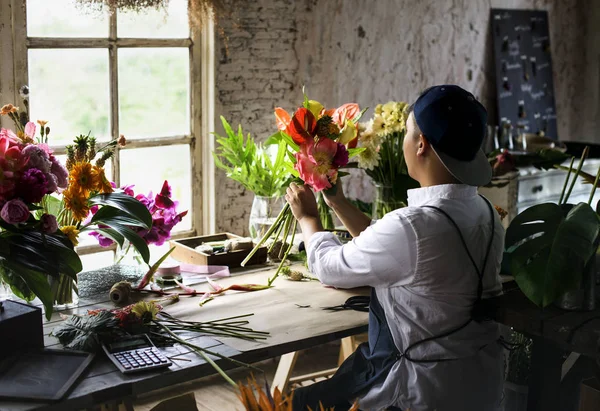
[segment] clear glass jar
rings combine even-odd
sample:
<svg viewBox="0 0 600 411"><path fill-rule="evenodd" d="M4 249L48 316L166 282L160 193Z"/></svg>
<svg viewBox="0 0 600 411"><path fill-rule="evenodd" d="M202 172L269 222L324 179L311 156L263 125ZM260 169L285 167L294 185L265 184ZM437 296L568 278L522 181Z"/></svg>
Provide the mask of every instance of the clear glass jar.
<svg viewBox="0 0 600 411"><path fill-rule="evenodd" d="M253 201L249 221L249 228L250 236L255 242L261 239L275 222L277 217L283 208L285 199L282 197L269 197L255 196Z"/></svg>
<svg viewBox="0 0 600 411"><path fill-rule="evenodd" d="M399 208L405 207L406 205L394 191L392 186L390 185L375 183L375 196L372 208L372 219L376 220L380 219L388 213Z"/></svg>
<svg viewBox="0 0 600 411"><path fill-rule="evenodd" d="M79 298L76 280L66 275L62 274L57 278L50 278L51 286L55 289L53 306L54 310L61 310L73 308L78 306Z"/></svg>

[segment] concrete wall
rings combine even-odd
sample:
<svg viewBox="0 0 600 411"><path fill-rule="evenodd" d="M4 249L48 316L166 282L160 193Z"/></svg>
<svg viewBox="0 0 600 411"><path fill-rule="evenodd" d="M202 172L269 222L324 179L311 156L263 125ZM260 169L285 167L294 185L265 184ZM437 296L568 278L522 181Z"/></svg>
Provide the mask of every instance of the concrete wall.
<svg viewBox="0 0 600 411"><path fill-rule="evenodd" d="M406 0L256 0L238 11L239 21L223 23L224 33L228 35L227 49L222 39L218 48L216 74L217 102L216 113L263 139L276 131L271 109L280 105L292 111L301 101L301 86L305 84L310 97L332 106L352 101L368 107L393 99L411 101L427 86L437 83L455 83L469 89L481 99L491 113L495 112L494 72L489 24L490 7L544 9L549 12L559 130L561 139L599 141L597 118L599 111L598 27L600 22L600 0L422 0L417 2ZM246 229L252 196L218 172L217 179L217 229L243 233ZM345 180L350 195L368 201L372 197L371 183L360 171Z"/></svg>

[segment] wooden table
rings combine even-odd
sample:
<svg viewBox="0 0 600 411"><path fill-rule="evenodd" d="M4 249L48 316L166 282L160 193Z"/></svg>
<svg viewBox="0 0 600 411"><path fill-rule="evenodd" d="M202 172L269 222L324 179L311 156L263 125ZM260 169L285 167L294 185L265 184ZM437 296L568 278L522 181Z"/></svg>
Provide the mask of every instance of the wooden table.
<svg viewBox="0 0 600 411"><path fill-rule="evenodd" d="M528 411L560 411L560 385L562 379L581 355L596 360L600 360L600 307L593 311L583 312L566 311L553 306L542 310L529 301L513 282L505 285L505 294L489 301L496 320L533 339L531 373L528 396Z"/></svg>
<svg viewBox="0 0 600 411"><path fill-rule="evenodd" d="M254 313L248 319L253 329L270 332L270 337L262 343L229 338L197 337L192 341L196 344L228 357L247 363L253 363L294 351L305 349L367 331L368 314L351 310L337 311L323 311L322 307L341 304L352 295L368 295L369 289L340 290L324 287L318 281L293 282L279 277L271 289L254 292L241 292L229 291L200 308L198 304L198 298L181 298L179 302L166 305L164 309L177 318L196 321L214 320L231 316ZM176 346L165 349L168 356L187 359L189 361L177 361L167 370L127 376L120 373L104 355L98 355L90 368L69 395L60 403L50 404L0 401L0 410L50 410L81 409L123 398L132 398L138 395L195 379L215 373L214 369L196 354L183 347ZM273 273L273 269L268 266L218 281L222 285L252 283L264 284ZM95 298L81 300L78 308L61 314L83 313L92 308L113 308L107 293ZM45 344L47 348L62 348L56 339L48 334L62 321L59 313L55 313L50 320L44 324ZM227 360L219 360L218 364L225 369L233 367ZM196 285L197 290L207 290L207 284Z"/></svg>

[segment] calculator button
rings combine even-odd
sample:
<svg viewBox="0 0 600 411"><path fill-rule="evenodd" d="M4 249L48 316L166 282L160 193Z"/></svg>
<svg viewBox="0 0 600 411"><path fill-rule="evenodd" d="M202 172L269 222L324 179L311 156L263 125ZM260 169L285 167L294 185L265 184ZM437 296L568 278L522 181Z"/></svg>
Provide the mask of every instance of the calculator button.
<svg viewBox="0 0 600 411"><path fill-rule="evenodd" d="M125 368L127 370L132 368L132 366L128 364L122 364L123 368Z"/></svg>

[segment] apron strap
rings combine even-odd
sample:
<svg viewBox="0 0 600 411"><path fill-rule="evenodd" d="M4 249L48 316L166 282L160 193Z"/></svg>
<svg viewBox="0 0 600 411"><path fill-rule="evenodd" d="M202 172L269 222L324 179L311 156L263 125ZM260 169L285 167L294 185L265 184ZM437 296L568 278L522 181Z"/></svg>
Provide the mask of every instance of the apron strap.
<svg viewBox="0 0 600 411"><path fill-rule="evenodd" d="M434 206L422 206L436 210L444 215L455 228L478 276L478 285L477 296L471 316L466 322L457 327L437 335L432 336L416 342L408 346L404 352L399 355L397 359L404 358L409 361L417 363L427 363L451 361L457 360L461 358L415 359L410 357L409 352L416 347L428 342L446 337L459 331L466 327L474 320L480 321L484 318L481 307L481 303L483 290L483 277L491 249L495 232L495 219L493 206L486 198L480 195L486 202L489 208L491 217L491 231L482 268L480 270L468 248L461 231L456 222L443 210ZM479 348L481 349L485 347L485 346Z"/></svg>

